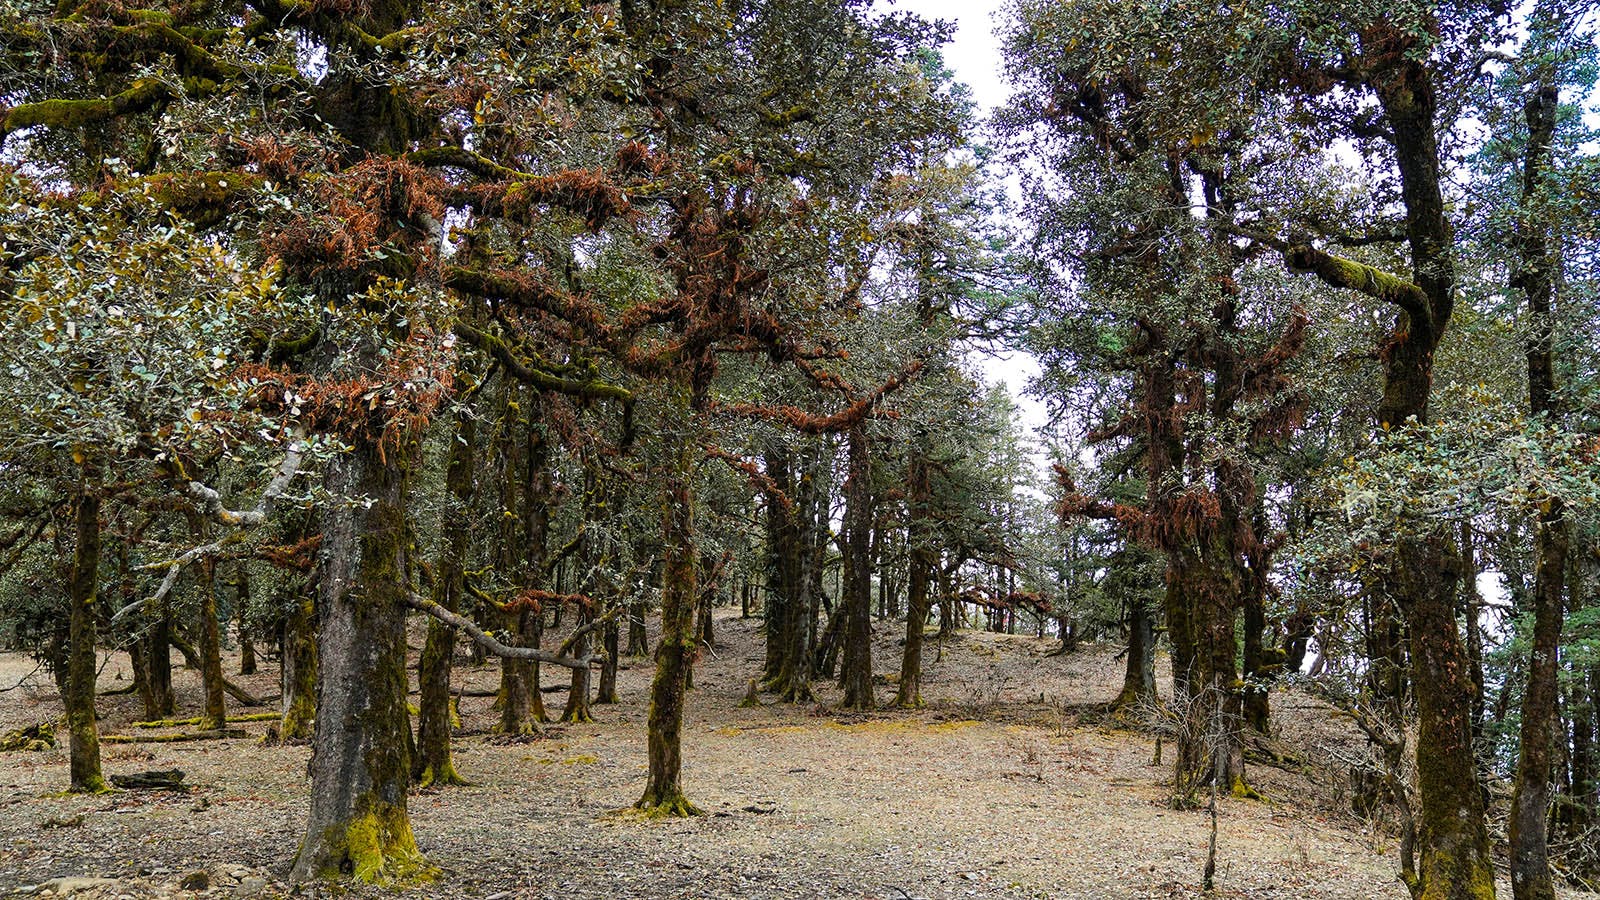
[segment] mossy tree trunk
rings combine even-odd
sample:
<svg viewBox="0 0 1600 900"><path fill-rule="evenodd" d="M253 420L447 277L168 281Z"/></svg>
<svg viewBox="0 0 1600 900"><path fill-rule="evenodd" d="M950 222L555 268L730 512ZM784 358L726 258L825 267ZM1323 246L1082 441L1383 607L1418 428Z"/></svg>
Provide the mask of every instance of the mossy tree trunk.
<svg viewBox="0 0 1600 900"><path fill-rule="evenodd" d="M590 706L590 688L591 674L589 668L572 668L567 702L559 720L568 723L586 723L594 721ZM581 658L589 654L590 635L586 634L579 637L573 646L572 654ZM593 621L593 612L580 606L574 617L574 628L580 628Z"/></svg>
<svg viewBox="0 0 1600 900"><path fill-rule="evenodd" d="M422 787L465 784L454 767L451 752L452 712L450 690L453 660L457 639L455 627L431 617L418 671L419 689L417 757L412 764L412 778ZM455 419L455 440L451 442L446 472L447 499L442 524L442 548L434 579L434 600L449 612L458 612L464 592L464 563L472 538L471 519L476 458L476 418L470 410L462 410Z"/></svg>
<svg viewBox="0 0 1600 900"><path fill-rule="evenodd" d="M248 622L250 601L249 564L241 560L235 568L236 582L236 624L238 641L240 649L240 675L253 675L259 670L253 634Z"/></svg>
<svg viewBox="0 0 1600 900"><path fill-rule="evenodd" d="M1128 708L1155 701L1157 697L1154 663L1155 659L1155 625L1153 612L1149 599L1136 596L1128 600L1126 620L1129 634L1123 687L1111 705L1116 709ZM1066 631L1064 626L1063 641L1065 645Z"/></svg>
<svg viewBox="0 0 1600 900"><path fill-rule="evenodd" d="M352 452L328 462L325 485L333 497L363 498L365 504L331 504L323 515L322 570L319 601L317 718L310 769L311 800L305 836L290 876L292 881L349 876L368 883L406 883L431 872L415 843L406 806L410 771L407 696L403 554L408 532L404 508L406 462L395 458L412 448L391 449L383 459L374 440L363 439Z"/></svg>
<svg viewBox="0 0 1600 900"><path fill-rule="evenodd" d="M648 720L648 783L635 808L650 816L684 816L701 814L688 800L681 787L681 736L688 677L695 656L694 613L698 594L697 559L693 515L694 462L698 445L691 435L677 435L675 447L661 476L663 492L662 536L665 556L662 579L662 629L657 649ZM672 410L684 427L697 420L697 411L691 401L689 384L674 385L677 396Z"/></svg>
<svg viewBox="0 0 1600 900"><path fill-rule="evenodd" d="M1457 621L1459 562L1444 525L1431 532L1400 540L1393 579L1402 614L1406 616L1419 725L1417 752L1420 797L1418 895L1421 900L1488 900L1494 896L1493 872L1482 798L1477 786L1470 718L1473 689ZM1400 180L1414 281L1424 301L1401 313L1396 323L1396 341L1384 360L1384 394L1377 413L1381 428L1403 429L1409 420L1427 423L1434 354L1449 322L1455 300L1454 238L1444 203L1435 119L1437 104L1433 79L1423 58L1407 51L1372 83L1390 126ZM1398 46L1409 47L1415 38L1389 34Z"/></svg>
<svg viewBox="0 0 1600 900"><path fill-rule="evenodd" d="M921 708L924 704L920 689L922 677L922 652L927 619L930 613L931 581L937 563L932 546L931 507L931 477L927 451L928 435L919 433L909 465L908 478L908 575L906 627L899 682L894 706L903 709Z"/></svg>
<svg viewBox="0 0 1600 900"><path fill-rule="evenodd" d="M1569 548L1568 524L1559 498L1546 499L1536 518L1534 587L1532 591L1534 630L1521 718L1518 761L1508 825L1513 893L1516 900L1554 900L1555 892L1549 860L1547 833L1554 739L1561 721L1558 708L1558 661L1563 621L1563 598ZM1526 349L1531 414L1553 421L1559 414L1556 404L1552 309L1557 280L1546 225L1536 220L1559 110L1559 94L1549 70L1543 82L1535 85L1523 107L1529 134L1524 154L1520 254L1514 281L1527 297L1531 334Z"/></svg>
<svg viewBox="0 0 1600 900"><path fill-rule="evenodd" d="M872 683L871 640L872 608L870 535L873 516L873 500L870 482L870 456L865 421L856 423L849 431L847 441L848 477L844 485L846 503L843 542L844 581L841 602L844 621L843 648L840 678L843 695L840 706L845 709L872 710L877 708Z"/></svg>
<svg viewBox="0 0 1600 900"><path fill-rule="evenodd" d="M797 484L792 465L792 457L786 448L774 446L766 452L766 472L784 495L770 497L767 506L767 530L768 574L767 595L769 648L767 668L776 670L766 681L765 688L778 694L784 702L795 703L812 701L809 626L804 578L806 548L800 519L806 508L813 482L803 477Z"/></svg>
<svg viewBox="0 0 1600 900"><path fill-rule="evenodd" d="M70 604L69 647L66 684L63 697L69 733L70 789L75 792L99 793L109 790L102 773L95 705L97 669L96 649L97 635L95 608L97 600L100 545L100 497L86 476L72 502L75 530L75 538L68 594Z"/></svg>
<svg viewBox="0 0 1600 900"><path fill-rule="evenodd" d="M1235 603L1241 589L1226 536L1212 532L1202 542L1203 552L1185 549L1174 554L1173 580L1187 620L1192 652L1188 656L1183 698L1184 720L1179 733L1175 774L1175 791L1182 800L1189 801L1200 787L1214 784L1223 792L1246 793L1242 739L1242 700L1238 678ZM1176 652L1173 665L1179 665Z"/></svg>
<svg viewBox="0 0 1600 900"><path fill-rule="evenodd" d="M280 738L285 741L303 741L312 737L316 710L316 687L318 679L316 628L316 600L310 592L292 599L292 609L283 624L282 652L280 661L281 707Z"/></svg>
<svg viewBox="0 0 1600 900"><path fill-rule="evenodd" d="M219 730L226 725L226 700L221 652L221 628L216 595L215 560L207 557L196 562L193 569L195 586L199 600L199 612L195 635L200 665L203 690L203 706L198 727L202 730ZM205 522L198 514L191 514L189 523L191 534L198 543L206 543L209 531Z"/></svg>

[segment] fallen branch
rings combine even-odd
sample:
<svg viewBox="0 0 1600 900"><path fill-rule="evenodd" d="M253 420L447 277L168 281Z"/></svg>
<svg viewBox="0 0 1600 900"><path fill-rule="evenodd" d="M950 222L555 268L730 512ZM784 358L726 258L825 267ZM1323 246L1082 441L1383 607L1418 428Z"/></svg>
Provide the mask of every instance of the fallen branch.
<svg viewBox="0 0 1600 900"><path fill-rule="evenodd" d="M103 735L98 739L103 743L169 743L246 737L249 733L243 729L219 729L215 730L159 735L123 735L117 734Z"/></svg>
<svg viewBox="0 0 1600 900"><path fill-rule="evenodd" d="M149 771L124 775L111 775L110 779L113 785L124 790L166 790L187 791L188 787L183 784L185 772L177 769Z"/></svg>
<svg viewBox="0 0 1600 900"><path fill-rule="evenodd" d="M146 729L169 728L201 724L204 720L203 716L194 718L144 721L131 723L134 728ZM236 723L271 721L281 719L281 713L269 712L271 713L257 713L226 717L226 723Z"/></svg>

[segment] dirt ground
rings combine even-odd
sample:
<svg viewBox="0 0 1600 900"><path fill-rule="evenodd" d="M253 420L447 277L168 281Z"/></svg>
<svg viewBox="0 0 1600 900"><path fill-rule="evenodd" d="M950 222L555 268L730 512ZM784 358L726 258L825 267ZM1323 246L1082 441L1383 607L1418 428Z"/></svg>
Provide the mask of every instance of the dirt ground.
<svg viewBox="0 0 1600 900"><path fill-rule="evenodd" d="M456 764L474 786L413 793L411 810L419 845L442 872L434 883L406 892L409 897L553 898L1168 898L1199 896L1209 825L1206 811L1175 811L1167 804L1169 767L1152 765L1153 739L1079 721L1078 707L1113 696L1121 675L1113 650L1092 647L1064 657L1046 657L1054 642L968 631L927 647L924 712L842 716L829 709L836 692L822 684L819 706L737 708L748 678L760 669L760 623L733 615L718 620L718 647L698 668L684 734L685 788L708 816L647 824L612 815L642 792L645 771L644 716L649 667L636 659L620 676L621 705L596 707L597 725L552 726L542 739L506 745L488 737L490 697L465 697ZM126 792L96 797L62 796L68 772L64 749L0 754L0 893L97 897L276 897L288 892L280 880L299 843L307 799L307 747L262 747L256 722L247 738L203 742L106 745L107 774L179 767L196 788L188 794ZM1255 765L1250 774L1266 801L1221 801L1217 896L1239 898L1404 898L1391 837L1348 813L1341 760L1356 751L1356 740L1324 706L1290 691L1273 697L1280 729L1313 769L1309 777ZM62 711L53 684L22 655L0 655L0 690L0 730L58 717ZM140 712L135 696L102 698L103 732L123 733ZM874 663L879 671L898 670L900 624L878 623ZM180 709L199 705L198 674L176 669ZM127 685L127 660L115 654L102 669L102 691ZM459 685L492 688L498 671L492 666L457 669ZM234 681L261 695L275 692L276 666ZM358 897L392 893L362 889L333 892ZM545 700L558 713L566 695L554 693ZM892 685L879 685L880 702L892 697Z"/></svg>

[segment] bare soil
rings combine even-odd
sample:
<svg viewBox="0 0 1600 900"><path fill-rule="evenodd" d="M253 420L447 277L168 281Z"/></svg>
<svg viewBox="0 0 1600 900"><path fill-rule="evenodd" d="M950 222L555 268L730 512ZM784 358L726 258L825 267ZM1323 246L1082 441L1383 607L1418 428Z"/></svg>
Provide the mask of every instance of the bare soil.
<svg viewBox="0 0 1600 900"><path fill-rule="evenodd" d="M822 683L817 706L736 706L761 661L761 622L724 615L717 623L719 646L698 666L684 735L685 787L707 816L645 823L616 815L643 791L648 663L634 659L618 679L622 704L595 707L596 725L554 726L541 739L505 744L488 735L491 697L466 697L455 762L474 786L416 792L410 804L419 845L442 871L436 882L404 892L406 897L553 898L1175 898L1199 896L1209 833L1207 811L1171 809L1168 767L1152 765L1153 737L1091 721L1082 710L1113 695L1122 677L1114 649L1090 647L1066 656L1048 656L1054 641L967 631L927 646L923 712L860 715L832 712L836 691ZM136 743L104 746L107 773L180 768L195 787L190 793L125 792L95 797L61 795L68 778L65 749L0 754L0 893L71 893L78 897L283 896L289 891L280 881L299 843L307 799L307 747L262 747L263 723L250 723L247 738L185 743ZM1273 695L1279 729L1307 767L1295 773L1253 765L1250 778L1266 800L1221 800L1217 893L1232 898L1404 899L1391 835L1349 813L1344 762L1359 750L1359 739L1322 704L1291 690ZM0 689L0 729L58 718L62 710L52 681L20 654L0 654ZM126 734L141 712L135 695L102 697L103 732ZM902 623L877 623L875 667L896 672ZM200 700L197 672L175 670L180 708L192 715ZM99 687L109 691L128 684L127 659L108 656ZM267 664L260 675L232 678L260 696L276 692L276 666ZM498 670L459 667L457 684L491 689ZM316 887L301 895L388 896L394 891ZM879 702L891 700L893 686L880 683ZM554 714L565 694L545 695Z"/></svg>

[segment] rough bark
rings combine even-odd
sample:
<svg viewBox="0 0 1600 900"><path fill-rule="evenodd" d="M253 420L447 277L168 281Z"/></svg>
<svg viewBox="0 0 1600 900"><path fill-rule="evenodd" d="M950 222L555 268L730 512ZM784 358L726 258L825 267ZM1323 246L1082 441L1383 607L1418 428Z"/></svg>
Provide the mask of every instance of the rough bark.
<svg viewBox="0 0 1600 900"><path fill-rule="evenodd" d="M101 793L109 789L102 774L98 727L95 709L97 667L96 651L97 631L95 615L98 587L98 569L101 539L99 521L100 497L86 482L73 499L75 538L68 593L70 608L68 671L63 699L69 732L70 790L76 792Z"/></svg>
<svg viewBox="0 0 1600 900"><path fill-rule="evenodd" d="M847 448L849 475L844 486L846 501L843 543L844 582L840 610L844 617L843 648L840 679L843 695L840 705L843 709L870 710L877 708L872 684L871 635L872 613L870 532L873 516L873 500L870 482L870 454L865 424L857 423L848 433Z"/></svg>
<svg viewBox="0 0 1600 900"><path fill-rule="evenodd" d="M921 436L910 462L908 476L909 497L907 610L905 640L902 656L899 681L894 706L903 709L921 708L924 704L920 689L922 670L922 652L927 619L930 613L931 581L937 563L932 545L930 469L926 452L926 436Z"/></svg>
<svg viewBox="0 0 1600 900"><path fill-rule="evenodd" d="M364 440L353 452L328 462L325 484L334 497L363 497L370 505L332 503L323 515L322 568L319 603L317 718L310 765L311 797L305 837L291 872L291 881L350 876L369 883L404 883L428 876L432 870L416 847L406 807L409 778L405 621L408 608L402 579L403 553L408 531L404 513L405 467L396 459L380 459L375 445Z"/></svg>
<svg viewBox="0 0 1600 900"><path fill-rule="evenodd" d="M605 655L598 682L594 704L618 704L617 680L620 637L620 627L616 619L612 618L603 626L602 643Z"/></svg>
<svg viewBox="0 0 1600 900"><path fill-rule="evenodd" d="M316 599L308 592L293 600L293 606L283 625L281 664L281 722L279 730L280 739L286 742L307 740L312 736L316 710L316 688L318 677L316 630Z"/></svg>
<svg viewBox="0 0 1600 900"><path fill-rule="evenodd" d="M419 687L417 743L418 754L412 765L412 778L422 787L465 784L454 766L451 751L452 714L450 688L457 633L454 627L434 617L429 622L426 640L419 663L418 679ZM446 470L446 506L442 519L443 542L434 578L434 601L449 612L458 612L465 591L464 565L471 538L471 510L474 494L477 434L475 415L469 410L458 412Z"/></svg>
<svg viewBox="0 0 1600 900"><path fill-rule="evenodd" d="M662 534L665 552L661 597L662 627L656 653L656 668L651 687L651 702L648 717L648 784L635 808L648 816L684 816L701 814L687 799L681 785L681 735L688 674L696 649L693 620L698 593L692 488L694 478L695 444L681 436L662 476L664 499ZM686 395L674 406L684 421L692 421L696 413ZM676 388L684 396L690 392L686 384Z"/></svg>
<svg viewBox="0 0 1600 900"><path fill-rule="evenodd" d="M1553 742L1559 720L1557 679L1569 537L1562 502L1552 496L1539 508L1536 525L1534 586L1532 593L1534 631L1522 711L1518 761L1508 826L1513 894L1516 900L1555 900L1546 833L1549 813ZM1559 414L1555 404L1552 313L1555 285L1548 239L1534 209L1538 202L1558 113L1558 90L1549 81L1534 86L1523 109L1530 136L1524 153L1520 258L1515 280L1527 297L1531 328L1526 350L1531 413L1536 417L1553 418Z"/></svg>
<svg viewBox="0 0 1600 900"><path fill-rule="evenodd" d="M194 567L195 585L199 598L199 613L195 636L200 663L203 697L200 731L212 731L222 729L226 722L225 678L221 658L221 631L216 594L215 561L208 557L198 561ZM208 542L208 530L200 517L196 515L190 518L190 532L199 545Z"/></svg>
<svg viewBox="0 0 1600 900"><path fill-rule="evenodd" d="M1129 637L1123 687L1111 705L1116 709L1135 707L1155 701L1157 697L1154 663L1155 659L1155 642L1154 617L1148 601L1137 597L1129 600L1127 608L1127 622ZM1064 626L1063 637L1064 645L1066 632Z"/></svg>

